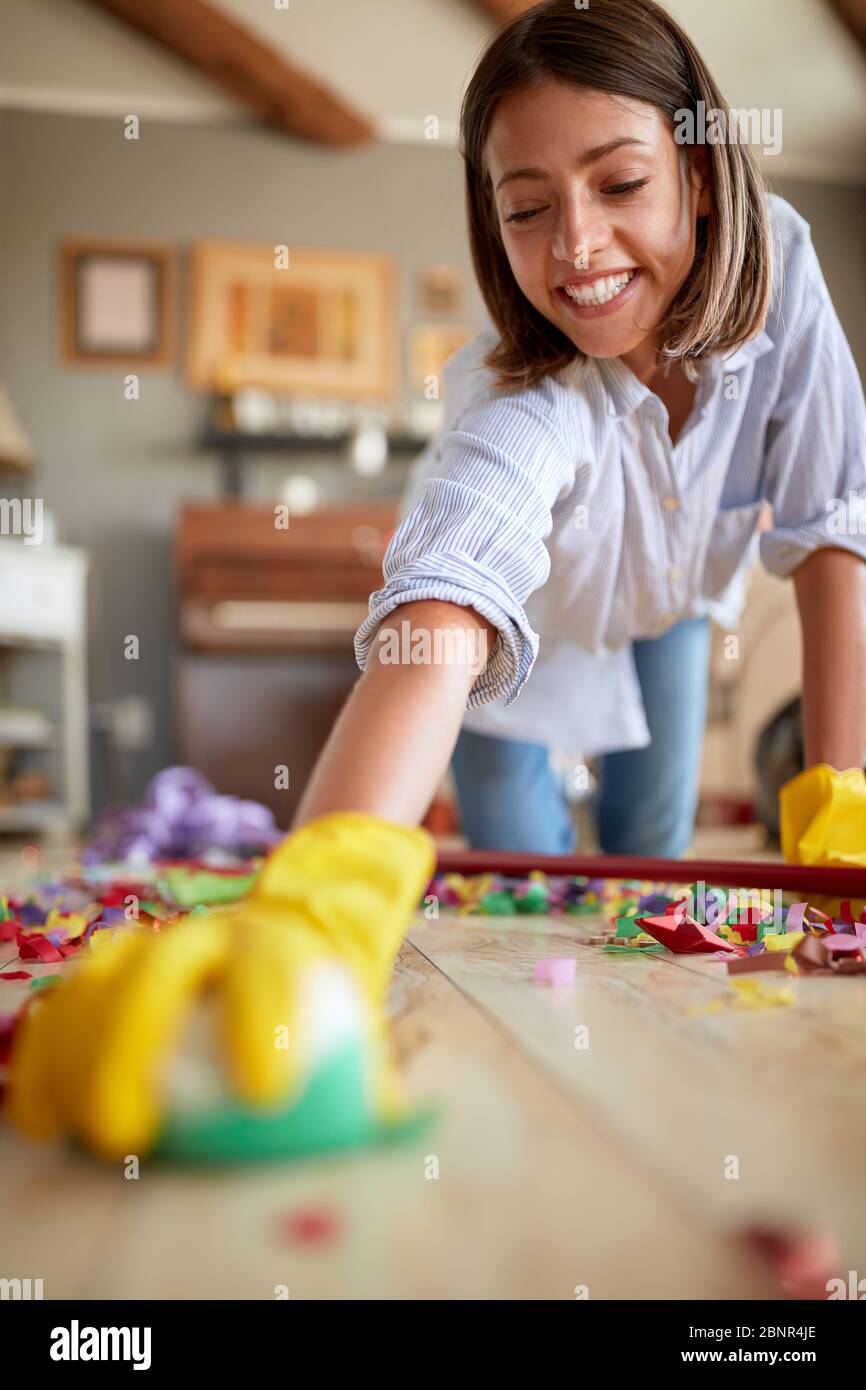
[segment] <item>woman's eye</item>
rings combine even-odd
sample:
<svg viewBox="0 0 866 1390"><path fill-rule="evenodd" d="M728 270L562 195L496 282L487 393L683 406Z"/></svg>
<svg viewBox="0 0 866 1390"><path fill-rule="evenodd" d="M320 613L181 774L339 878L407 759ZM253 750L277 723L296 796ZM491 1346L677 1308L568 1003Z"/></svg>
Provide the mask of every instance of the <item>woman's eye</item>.
<svg viewBox="0 0 866 1390"><path fill-rule="evenodd" d="M506 217L505 219L506 223L517 222L527 221L536 215L544 209L533 209L515 212Z"/></svg>
<svg viewBox="0 0 866 1390"><path fill-rule="evenodd" d="M646 178L641 178L633 181L605 187L602 191L606 194L619 195L634 193L647 184L649 180Z"/></svg>

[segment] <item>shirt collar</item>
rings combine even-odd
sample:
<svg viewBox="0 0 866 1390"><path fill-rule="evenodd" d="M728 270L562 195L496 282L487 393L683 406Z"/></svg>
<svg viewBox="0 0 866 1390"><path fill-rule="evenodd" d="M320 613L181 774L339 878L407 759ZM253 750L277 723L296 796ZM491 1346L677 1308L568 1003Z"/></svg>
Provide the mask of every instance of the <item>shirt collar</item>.
<svg viewBox="0 0 866 1390"><path fill-rule="evenodd" d="M642 383L622 360L614 357L594 359L607 391L609 416L620 419L633 413L654 393ZM700 396L705 398L718 376L726 372L739 370L774 348L774 341L762 331L737 348L724 356L713 355L698 362Z"/></svg>
<svg viewBox="0 0 866 1390"><path fill-rule="evenodd" d="M721 360L726 370L738 370L774 348L775 344L766 332L761 331L732 352L724 356Z"/></svg>

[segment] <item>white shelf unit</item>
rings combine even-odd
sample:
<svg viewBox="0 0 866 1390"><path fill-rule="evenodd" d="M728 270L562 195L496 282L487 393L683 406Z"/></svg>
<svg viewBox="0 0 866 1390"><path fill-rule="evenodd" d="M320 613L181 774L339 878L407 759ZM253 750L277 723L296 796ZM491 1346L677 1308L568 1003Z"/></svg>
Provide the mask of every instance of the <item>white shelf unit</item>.
<svg viewBox="0 0 866 1390"><path fill-rule="evenodd" d="M74 833L88 821L90 810L86 636L86 591L88 564L86 552L76 548L44 544L30 545L18 540L0 539L0 697L15 704L38 708L46 715L51 734L40 740L3 739L0 710L0 746L21 748L48 758L58 793L50 799L26 801L0 807L0 831L61 835Z"/></svg>

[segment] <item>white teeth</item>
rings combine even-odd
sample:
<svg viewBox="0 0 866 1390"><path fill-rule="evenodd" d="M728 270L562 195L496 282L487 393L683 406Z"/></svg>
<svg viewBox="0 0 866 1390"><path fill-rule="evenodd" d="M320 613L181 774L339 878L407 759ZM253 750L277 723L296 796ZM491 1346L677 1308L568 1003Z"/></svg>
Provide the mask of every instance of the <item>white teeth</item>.
<svg viewBox="0 0 866 1390"><path fill-rule="evenodd" d="M635 272L631 271L612 276L601 277L594 282L572 286L568 285L563 287L570 298L580 305L602 305L608 302L621 292L634 276Z"/></svg>

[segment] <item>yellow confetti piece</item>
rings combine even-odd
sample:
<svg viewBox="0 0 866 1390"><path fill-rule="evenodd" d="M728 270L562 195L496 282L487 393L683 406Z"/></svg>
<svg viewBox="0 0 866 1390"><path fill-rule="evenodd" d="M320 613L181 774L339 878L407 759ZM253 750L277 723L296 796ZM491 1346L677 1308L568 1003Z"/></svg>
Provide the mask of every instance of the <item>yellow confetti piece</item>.
<svg viewBox="0 0 866 1390"><path fill-rule="evenodd" d="M446 883L455 893L462 904L467 905L477 902L494 889L494 876L489 873L465 877L461 875L446 875Z"/></svg>
<svg viewBox="0 0 866 1390"><path fill-rule="evenodd" d="M89 949L92 951L101 951L111 944L114 939L116 929L112 928L104 928L91 934L89 941Z"/></svg>
<svg viewBox="0 0 866 1390"><path fill-rule="evenodd" d="M726 1001L722 999L716 999L706 1003L687 1006L685 1010L686 1015L693 1016L722 1011Z"/></svg>
<svg viewBox="0 0 866 1390"><path fill-rule="evenodd" d="M705 1003L687 1006L684 1011L687 1016L695 1016L719 1012L729 1005L739 1008L756 1009L797 1004L796 994L789 988L768 985L763 979L754 976L730 981L731 988L722 996ZM795 962L786 962L786 970L791 966L796 974Z"/></svg>
<svg viewBox="0 0 866 1390"><path fill-rule="evenodd" d="M775 952L792 951L806 935L804 931L781 934L777 933L765 933L763 937L765 948L769 951Z"/></svg>
<svg viewBox="0 0 866 1390"><path fill-rule="evenodd" d="M64 931L66 940L74 940L82 934L88 925L88 917L85 913L65 914L56 909L52 909L48 912L45 923L30 924L26 928L27 933L44 936L51 931Z"/></svg>
<svg viewBox="0 0 866 1390"><path fill-rule="evenodd" d="M754 977L732 981L732 987L735 992L734 1004L738 1007L752 1009L796 1004L796 994L787 987L770 987L766 982Z"/></svg>

